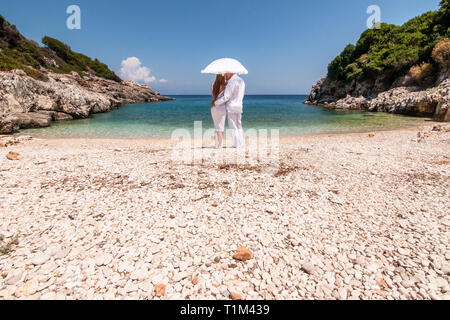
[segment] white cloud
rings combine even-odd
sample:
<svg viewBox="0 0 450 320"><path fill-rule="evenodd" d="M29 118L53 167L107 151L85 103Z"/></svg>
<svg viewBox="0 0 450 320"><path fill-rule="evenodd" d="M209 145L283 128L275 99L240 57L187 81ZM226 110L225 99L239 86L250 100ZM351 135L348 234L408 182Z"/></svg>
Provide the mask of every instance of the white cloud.
<svg viewBox="0 0 450 320"><path fill-rule="evenodd" d="M150 83L156 81L156 77L151 75L151 71L148 67L143 66L139 59L135 57L130 57L126 59L121 62L122 67L120 70L120 76L127 80L132 80L137 82L141 82Z"/></svg>
<svg viewBox="0 0 450 320"><path fill-rule="evenodd" d="M159 82L162 83L166 83L169 81L166 79L160 79Z"/></svg>

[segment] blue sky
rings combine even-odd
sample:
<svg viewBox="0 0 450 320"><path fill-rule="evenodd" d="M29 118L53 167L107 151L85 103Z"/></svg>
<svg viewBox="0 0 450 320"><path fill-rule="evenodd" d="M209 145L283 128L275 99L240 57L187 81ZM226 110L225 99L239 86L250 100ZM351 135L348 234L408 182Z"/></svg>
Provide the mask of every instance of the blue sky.
<svg viewBox="0 0 450 320"><path fill-rule="evenodd" d="M119 74L122 61L130 57L137 57L144 67L152 71L147 78L151 87L165 94L208 94L213 76L199 74L201 70L210 62L218 58L231 57L239 59L249 71L249 75L243 77L247 84L247 94L299 94L308 93L313 83L326 74L328 63L349 43L355 43L366 28L366 22L369 16L366 12L368 5L378 5L381 10L381 21L400 25L411 18L439 7L439 0L316 0L312 1L300 0L180 0L129 0L125 1L117 0L16 0L2 1L0 13L27 37L39 42L44 35L54 37L70 45L72 49L103 61ZM73 3L81 7L81 30L69 30L66 26L66 8ZM169 80L162 84L161 79Z"/></svg>

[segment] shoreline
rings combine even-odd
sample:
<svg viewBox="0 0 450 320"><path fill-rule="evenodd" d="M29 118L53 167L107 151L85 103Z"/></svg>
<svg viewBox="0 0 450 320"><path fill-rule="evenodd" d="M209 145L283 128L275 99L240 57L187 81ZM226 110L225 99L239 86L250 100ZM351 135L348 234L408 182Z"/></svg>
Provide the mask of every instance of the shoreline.
<svg viewBox="0 0 450 320"><path fill-rule="evenodd" d="M329 137L336 136L361 135L375 133L405 131L430 129L436 126L445 126L445 123L433 120L429 118L424 118L424 123L407 125L397 128L383 128L367 130L365 128L361 131L349 131L326 133L318 133L299 135L280 135L280 139L290 139L310 137L320 137L327 136ZM143 141L166 142L170 142L173 140L168 137L134 137L114 138L92 137L36 137L18 132L10 135L0 135L0 139L27 137L32 137L33 140L37 140L60 141L67 140L71 141L76 140L109 141ZM244 131L245 133L245 126Z"/></svg>

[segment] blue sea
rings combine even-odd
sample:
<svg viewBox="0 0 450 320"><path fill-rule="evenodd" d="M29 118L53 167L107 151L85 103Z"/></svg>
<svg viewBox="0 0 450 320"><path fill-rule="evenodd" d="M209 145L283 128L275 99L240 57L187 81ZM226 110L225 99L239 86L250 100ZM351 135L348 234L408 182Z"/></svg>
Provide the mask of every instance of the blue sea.
<svg viewBox="0 0 450 320"><path fill-rule="evenodd" d="M214 128L210 113L210 96L173 96L177 101L137 104L124 106L117 110L102 114L96 114L88 119L52 123L51 127L38 129L22 130L19 135L29 135L40 138L170 138L172 133L175 129L184 128L193 132L194 121L202 121L204 130ZM306 105L302 102L308 97L304 95L247 95L244 104L243 125L244 129L280 129L280 136L294 136L339 133L354 132L364 132L413 126L426 121L427 119L382 113L376 113L330 110L322 107Z"/></svg>

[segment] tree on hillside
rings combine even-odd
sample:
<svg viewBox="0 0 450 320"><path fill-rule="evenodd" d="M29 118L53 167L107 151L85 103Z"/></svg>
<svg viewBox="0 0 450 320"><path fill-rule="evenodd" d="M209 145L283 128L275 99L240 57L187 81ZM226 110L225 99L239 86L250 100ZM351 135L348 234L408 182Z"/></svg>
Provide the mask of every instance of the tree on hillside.
<svg viewBox="0 0 450 320"><path fill-rule="evenodd" d="M330 64L328 68L328 75L333 80L353 81L351 80L363 81L369 79L375 80L382 75L388 80L398 78L399 75L407 73L412 66L422 66L421 70L431 70L430 67L425 68L427 63L433 63L437 60L432 58L433 50L438 43L449 37L449 0L442 0L440 10L427 12L410 20L401 26L383 23L380 29L369 29L363 32L356 45L348 45Z"/></svg>

